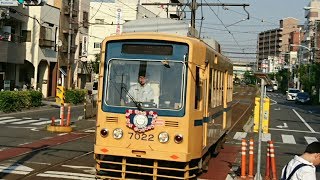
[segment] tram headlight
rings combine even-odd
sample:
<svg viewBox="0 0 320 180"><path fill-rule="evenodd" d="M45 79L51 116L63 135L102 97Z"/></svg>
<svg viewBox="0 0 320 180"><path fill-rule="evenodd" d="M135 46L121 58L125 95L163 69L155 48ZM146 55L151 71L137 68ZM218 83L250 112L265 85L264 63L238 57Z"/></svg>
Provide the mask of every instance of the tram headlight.
<svg viewBox="0 0 320 180"><path fill-rule="evenodd" d="M114 129L113 133L113 137L116 139L118 139L122 138L123 134L123 130L119 128L115 128L117 129Z"/></svg>
<svg viewBox="0 0 320 180"><path fill-rule="evenodd" d="M102 129L101 129L100 133L102 137L107 137L109 133L108 129L104 129L106 128Z"/></svg>
<svg viewBox="0 0 320 180"><path fill-rule="evenodd" d="M175 143L180 144L183 140L183 136L180 134L176 134L178 135L175 135L174 139Z"/></svg>
<svg viewBox="0 0 320 180"><path fill-rule="evenodd" d="M158 137L160 143L164 143L168 142L169 138L169 134L166 132L161 132Z"/></svg>

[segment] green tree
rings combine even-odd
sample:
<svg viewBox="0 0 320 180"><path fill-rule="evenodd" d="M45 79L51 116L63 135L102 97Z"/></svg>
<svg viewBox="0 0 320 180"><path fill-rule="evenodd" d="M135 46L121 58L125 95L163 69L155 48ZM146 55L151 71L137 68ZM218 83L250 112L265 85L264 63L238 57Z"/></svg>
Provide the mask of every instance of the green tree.
<svg viewBox="0 0 320 180"><path fill-rule="evenodd" d="M288 88L288 84L290 75L290 73L288 69L282 69L277 73L276 74L276 79L279 84L278 84L280 92L285 93Z"/></svg>
<svg viewBox="0 0 320 180"><path fill-rule="evenodd" d="M256 78L253 74L252 71L245 71L244 76L244 82L247 84L255 84L256 80Z"/></svg>
<svg viewBox="0 0 320 180"><path fill-rule="evenodd" d="M93 61L91 61L91 65L94 73L98 74L99 73L100 61L100 54L98 53L99 54L95 54L95 60Z"/></svg>

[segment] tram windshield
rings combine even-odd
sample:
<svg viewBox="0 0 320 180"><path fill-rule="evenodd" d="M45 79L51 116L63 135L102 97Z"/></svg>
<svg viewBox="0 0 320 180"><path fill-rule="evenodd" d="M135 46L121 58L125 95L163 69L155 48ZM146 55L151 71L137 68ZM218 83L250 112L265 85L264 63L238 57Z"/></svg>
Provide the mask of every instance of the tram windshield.
<svg viewBox="0 0 320 180"><path fill-rule="evenodd" d="M174 110L179 110L183 107L184 81L184 73L185 65L180 61L166 61L131 60L113 59L109 61L108 66L107 84L105 100L107 105L114 106L134 107L146 109L151 108Z"/></svg>

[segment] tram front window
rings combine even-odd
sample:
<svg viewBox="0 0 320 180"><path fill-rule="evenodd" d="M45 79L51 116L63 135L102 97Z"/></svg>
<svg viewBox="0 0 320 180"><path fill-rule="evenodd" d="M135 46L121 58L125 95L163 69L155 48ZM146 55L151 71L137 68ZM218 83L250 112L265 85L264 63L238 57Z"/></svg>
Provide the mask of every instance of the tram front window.
<svg viewBox="0 0 320 180"><path fill-rule="evenodd" d="M140 108L140 106L144 109L153 108L178 110L182 108L183 104L183 98L184 66L182 62L172 61L164 63L160 61L147 61L129 60L113 59L109 61L108 68L106 96L106 104L110 106L136 107Z"/></svg>

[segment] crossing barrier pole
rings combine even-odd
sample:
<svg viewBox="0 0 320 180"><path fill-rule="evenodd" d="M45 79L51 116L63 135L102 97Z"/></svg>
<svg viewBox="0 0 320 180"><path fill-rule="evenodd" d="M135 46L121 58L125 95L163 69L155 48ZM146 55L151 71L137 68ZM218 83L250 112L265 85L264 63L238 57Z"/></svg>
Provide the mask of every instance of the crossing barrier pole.
<svg viewBox="0 0 320 180"><path fill-rule="evenodd" d="M66 126L70 126L71 118L71 107L69 104L68 108L67 117L67 122Z"/></svg>
<svg viewBox="0 0 320 180"><path fill-rule="evenodd" d="M241 156L241 178L244 179L246 178L246 148L247 144L245 139L242 139L242 146L241 151L242 149Z"/></svg>
<svg viewBox="0 0 320 180"><path fill-rule="evenodd" d="M60 126L63 126L64 122L64 106L65 105L61 104L60 111Z"/></svg>
<svg viewBox="0 0 320 180"><path fill-rule="evenodd" d="M271 162L272 176L272 180L277 180L276 164L275 159L275 153L274 148L273 141L270 141L270 156Z"/></svg>
<svg viewBox="0 0 320 180"><path fill-rule="evenodd" d="M267 152L266 163L265 178L267 180L271 179L270 178L270 141L268 141L267 144Z"/></svg>
<svg viewBox="0 0 320 180"><path fill-rule="evenodd" d="M249 142L249 171L248 176L249 178L253 178L254 177L253 173L254 167L254 142L252 138L251 138Z"/></svg>
<svg viewBox="0 0 320 180"><path fill-rule="evenodd" d="M54 126L55 124L55 117L53 117L55 116L51 117L51 126Z"/></svg>

